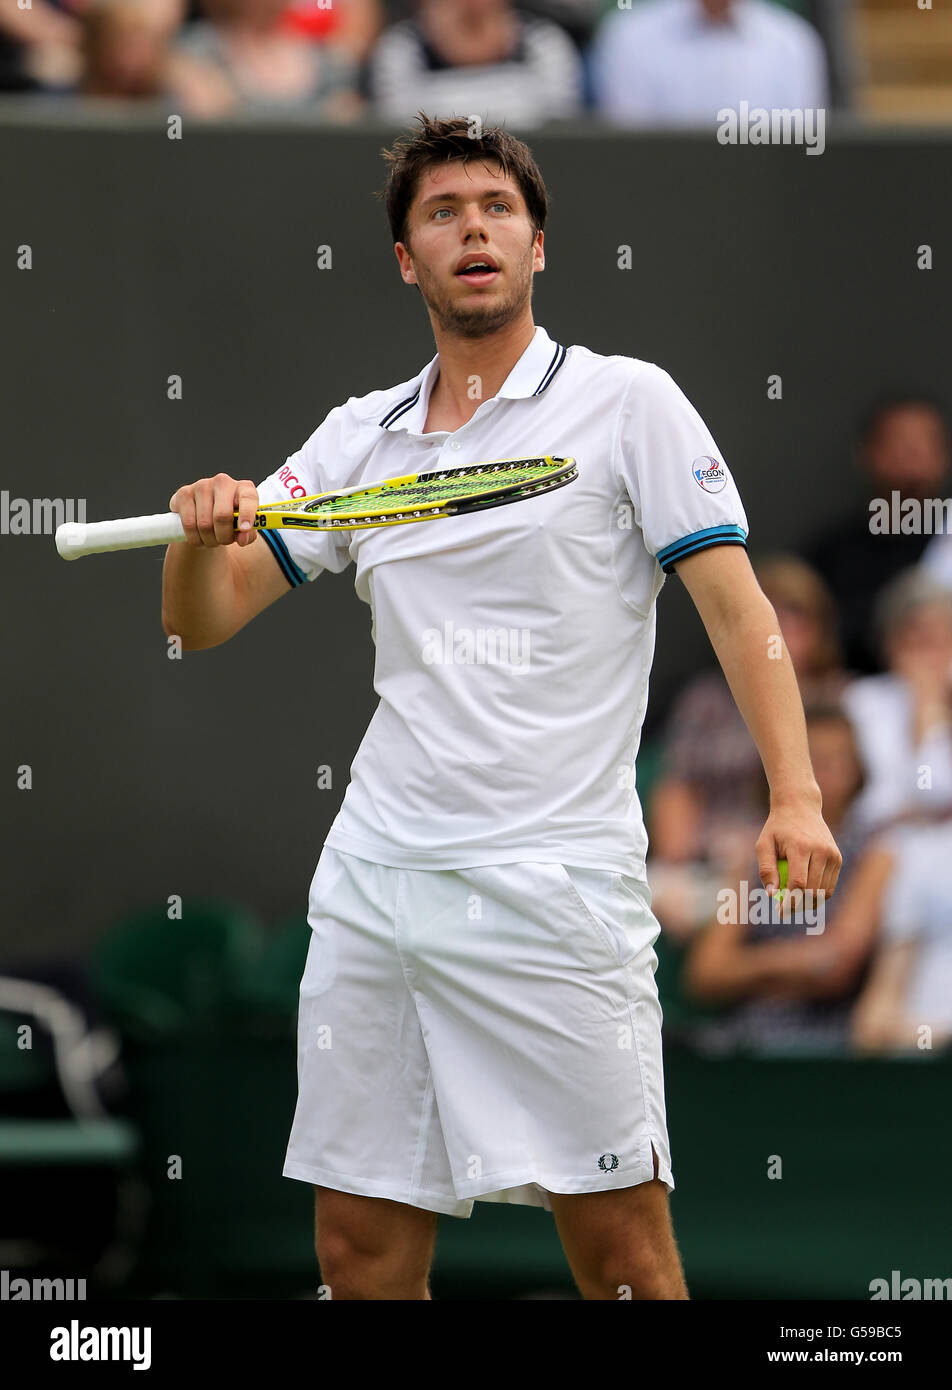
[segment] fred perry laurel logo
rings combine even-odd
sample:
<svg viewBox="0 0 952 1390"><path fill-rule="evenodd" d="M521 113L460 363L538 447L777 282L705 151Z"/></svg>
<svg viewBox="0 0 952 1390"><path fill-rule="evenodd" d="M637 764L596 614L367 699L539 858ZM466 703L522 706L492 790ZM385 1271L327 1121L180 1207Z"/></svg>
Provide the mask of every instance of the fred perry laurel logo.
<svg viewBox="0 0 952 1390"><path fill-rule="evenodd" d="M727 474L725 466L715 458L709 456L705 456L694 460L692 464L692 472L695 480L701 489L708 493L718 493L726 486Z"/></svg>
<svg viewBox="0 0 952 1390"><path fill-rule="evenodd" d="M598 1159L598 1165L601 1170L607 1172L614 1171L619 1165L619 1159L617 1155L613 1153L604 1153Z"/></svg>

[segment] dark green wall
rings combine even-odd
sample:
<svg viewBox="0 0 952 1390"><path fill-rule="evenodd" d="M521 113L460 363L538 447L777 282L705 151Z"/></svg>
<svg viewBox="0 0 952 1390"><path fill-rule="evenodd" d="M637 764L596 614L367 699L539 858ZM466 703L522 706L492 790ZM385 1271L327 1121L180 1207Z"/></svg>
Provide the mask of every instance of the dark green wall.
<svg viewBox="0 0 952 1390"><path fill-rule="evenodd" d="M292 127L186 129L184 140L168 141L161 121L62 123L0 112L0 273L3 448L0 485L14 496L85 497L89 519L162 510L179 484L219 470L260 478L300 445L335 403L413 375L433 354L428 322L416 293L400 282L375 189L384 175L378 149L396 133L383 127L341 132ZM535 317L559 341L656 360L671 372L704 415L742 487L756 550L797 544L860 500L848 453L853 417L872 391L899 380L944 393L948 364L950 137L832 132L821 158L794 148L725 148L706 135L630 135L593 129L539 134L531 140L553 196L545 272L536 282ZM161 550L62 563L49 536L0 536L3 599L2 822L6 859L1 953L14 960L78 949L119 913L155 898L233 894L272 920L303 909L310 873L345 786L350 762L374 706L369 621L346 573L293 593L224 648L169 662L159 618ZM681 679L709 657L706 639L675 578L664 590L650 721L656 724ZM936 269L916 270L919 244L933 244ZM783 375L783 401L766 400L768 374ZM184 400L166 400L168 374L182 374ZM33 247L33 270L16 270L16 247ZM15 768L32 766L33 790L17 791ZM333 270L316 269L317 245L332 247ZM317 789L318 765L333 766L333 790ZM618 246L631 245L635 269L617 269Z"/></svg>

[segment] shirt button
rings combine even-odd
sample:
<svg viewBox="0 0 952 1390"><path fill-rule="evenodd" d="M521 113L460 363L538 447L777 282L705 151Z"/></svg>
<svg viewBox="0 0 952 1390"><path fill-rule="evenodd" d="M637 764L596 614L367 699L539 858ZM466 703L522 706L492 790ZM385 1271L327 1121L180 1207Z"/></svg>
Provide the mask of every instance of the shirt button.
<svg viewBox="0 0 952 1390"><path fill-rule="evenodd" d="M459 450L461 446L458 441L450 441L450 447L454 450Z"/></svg>

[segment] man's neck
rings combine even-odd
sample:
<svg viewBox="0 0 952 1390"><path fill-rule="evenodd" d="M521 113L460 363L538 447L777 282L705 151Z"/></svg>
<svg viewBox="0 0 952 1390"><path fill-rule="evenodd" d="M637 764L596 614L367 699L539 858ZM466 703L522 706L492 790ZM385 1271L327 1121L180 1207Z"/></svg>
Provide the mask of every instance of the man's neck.
<svg viewBox="0 0 952 1390"><path fill-rule="evenodd" d="M530 314L488 336L476 339L436 332L438 356L438 374L430 395L428 411L428 429L456 429L472 418L481 403L497 394L534 337L535 327Z"/></svg>

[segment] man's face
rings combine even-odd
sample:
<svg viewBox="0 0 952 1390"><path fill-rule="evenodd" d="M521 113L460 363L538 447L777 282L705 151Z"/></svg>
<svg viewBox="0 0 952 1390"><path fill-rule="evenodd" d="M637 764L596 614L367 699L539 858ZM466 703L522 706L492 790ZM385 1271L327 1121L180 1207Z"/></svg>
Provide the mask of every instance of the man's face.
<svg viewBox="0 0 952 1390"><path fill-rule="evenodd" d="M714 21L720 21L726 19L732 10L732 0L700 0L700 8L707 18Z"/></svg>
<svg viewBox="0 0 952 1390"><path fill-rule="evenodd" d="M397 242L395 249L405 283L418 285L436 326L453 333L475 338L488 335L516 319L530 303L534 271L544 269L543 232L534 235L523 196L515 180L505 177L498 165L457 160L431 167L422 174L408 216L407 242ZM461 264L482 259L495 268L488 273L460 273Z"/></svg>
<svg viewBox="0 0 952 1390"><path fill-rule="evenodd" d="M939 493L948 465L948 445L942 420L930 406L911 403L890 410L880 421L865 450L865 464L875 484L886 496L894 488L905 497L924 499Z"/></svg>

